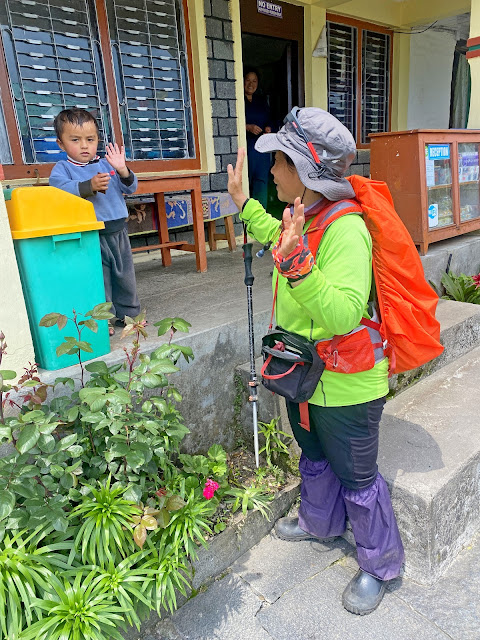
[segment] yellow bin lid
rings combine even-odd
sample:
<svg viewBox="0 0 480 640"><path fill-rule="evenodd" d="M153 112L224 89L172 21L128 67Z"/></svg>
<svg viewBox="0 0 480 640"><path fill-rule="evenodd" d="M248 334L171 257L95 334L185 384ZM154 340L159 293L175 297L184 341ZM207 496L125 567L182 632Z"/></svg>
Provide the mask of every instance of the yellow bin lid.
<svg viewBox="0 0 480 640"><path fill-rule="evenodd" d="M38 187L22 187L13 189L10 200L6 202L8 216L13 239L22 239L64 234L100 229L104 228L104 223L96 219L94 208L91 202L62 190L49 186L40 186Z"/></svg>

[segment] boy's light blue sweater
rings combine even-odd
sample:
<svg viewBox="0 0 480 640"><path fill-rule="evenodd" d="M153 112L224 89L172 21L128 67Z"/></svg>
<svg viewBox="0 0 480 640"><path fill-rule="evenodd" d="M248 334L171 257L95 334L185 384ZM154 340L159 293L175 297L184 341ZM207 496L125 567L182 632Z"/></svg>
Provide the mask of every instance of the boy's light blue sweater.
<svg viewBox="0 0 480 640"><path fill-rule="evenodd" d="M124 194L131 194L135 192L138 182L136 177L131 170L127 178L121 178L116 171L111 177L106 193L98 193L92 191L90 179L98 173L112 173L113 169L106 159L101 159L97 162L94 162L85 166L78 166L64 160L60 161L54 166L49 179L49 184L77 196L87 199L93 203L97 219L103 221L119 220L127 217L128 213L125 201Z"/></svg>

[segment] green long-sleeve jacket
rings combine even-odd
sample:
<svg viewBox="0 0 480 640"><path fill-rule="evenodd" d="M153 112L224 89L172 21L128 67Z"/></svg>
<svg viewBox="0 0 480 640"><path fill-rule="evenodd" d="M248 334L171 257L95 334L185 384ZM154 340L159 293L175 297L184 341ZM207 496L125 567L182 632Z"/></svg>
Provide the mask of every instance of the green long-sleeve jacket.
<svg viewBox="0 0 480 640"><path fill-rule="evenodd" d="M278 279L278 289L275 312L276 324L285 329L315 340L325 339L350 332L359 325L362 316L368 318L367 306L371 289L372 267L372 245L370 235L361 216L357 215L346 215L333 222L326 231L320 244L312 273L294 288L282 275ZM385 396L388 391L388 362L386 358L366 372L344 374L325 370L310 403L325 406L345 406L363 403ZM280 232L280 222L267 213L258 201L249 199L240 218L247 224L247 232L262 244L277 240ZM272 287L276 284L278 271L274 269ZM311 221L307 221L305 231Z"/></svg>

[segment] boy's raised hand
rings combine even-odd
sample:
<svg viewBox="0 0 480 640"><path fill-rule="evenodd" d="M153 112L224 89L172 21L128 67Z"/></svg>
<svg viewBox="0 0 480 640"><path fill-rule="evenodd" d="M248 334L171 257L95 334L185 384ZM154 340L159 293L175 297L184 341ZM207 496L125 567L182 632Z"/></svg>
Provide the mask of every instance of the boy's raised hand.
<svg viewBox="0 0 480 640"><path fill-rule="evenodd" d="M239 148L237 154L237 161L234 169L231 163L227 165L228 180L228 191L239 211L241 211L242 206L247 198L243 191L242 184L242 174L245 155L245 148Z"/></svg>
<svg viewBox="0 0 480 640"><path fill-rule="evenodd" d="M126 166L125 159L125 150L124 146L119 147L118 144L107 143L106 147L106 151L105 158L114 169L123 177L128 177L129 172Z"/></svg>

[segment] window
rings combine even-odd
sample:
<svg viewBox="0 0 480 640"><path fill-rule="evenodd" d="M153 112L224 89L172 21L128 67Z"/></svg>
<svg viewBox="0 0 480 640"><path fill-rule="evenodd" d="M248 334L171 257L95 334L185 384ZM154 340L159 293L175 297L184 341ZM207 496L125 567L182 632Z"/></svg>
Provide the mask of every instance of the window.
<svg viewBox="0 0 480 640"><path fill-rule="evenodd" d="M390 130L390 97L392 32L386 29L352 20L329 16L327 22L328 62L328 108L353 134L359 147L369 144L368 136L372 133Z"/></svg>
<svg viewBox="0 0 480 640"><path fill-rule="evenodd" d="M0 133L5 122L11 149L3 144L0 148L7 178L49 175L52 163L66 156L56 146L53 119L61 109L75 106L87 109L96 116L100 131L100 152L106 141L114 139L125 144L127 157L136 171L198 168L193 110L190 98L189 44L185 27L186 0L5 0L0 3L0 22L4 61L0 58L0 85L5 118L0 114Z"/></svg>

